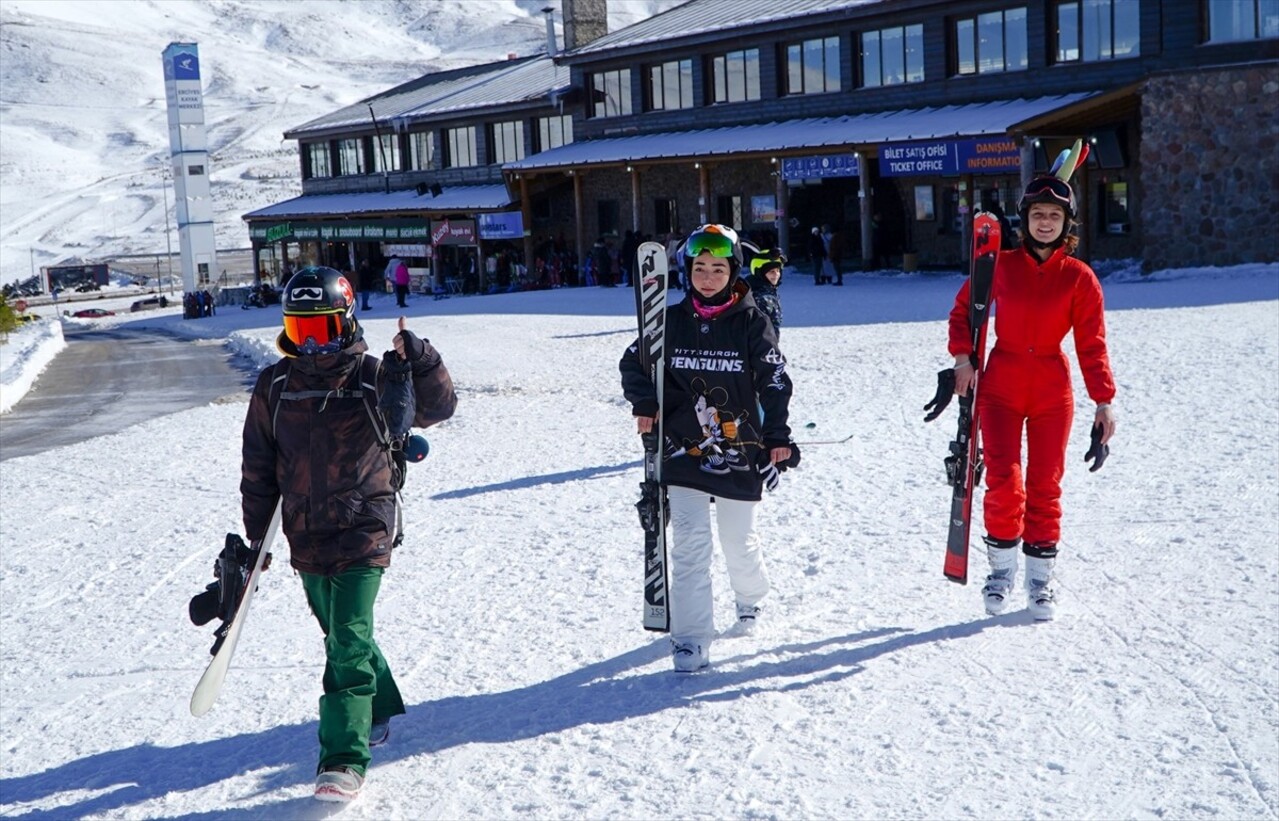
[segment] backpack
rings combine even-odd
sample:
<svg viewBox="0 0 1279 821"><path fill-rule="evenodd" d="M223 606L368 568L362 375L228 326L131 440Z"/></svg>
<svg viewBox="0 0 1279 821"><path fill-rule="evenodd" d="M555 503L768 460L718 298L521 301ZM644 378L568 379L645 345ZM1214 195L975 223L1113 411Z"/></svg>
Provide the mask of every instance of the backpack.
<svg viewBox="0 0 1279 821"><path fill-rule="evenodd" d="M344 387L334 390L285 391L291 369L291 358L285 357L274 365L268 396L273 439L276 435L277 418L281 402L316 398L333 399L361 399L380 449L386 454L391 467L392 483L396 499L396 531L393 535L393 547L399 546L403 539L400 492L405 484L407 470L407 460L402 444L392 436L385 417L378 406L378 376L383 362L380 358L366 352L362 354L359 368Z"/></svg>

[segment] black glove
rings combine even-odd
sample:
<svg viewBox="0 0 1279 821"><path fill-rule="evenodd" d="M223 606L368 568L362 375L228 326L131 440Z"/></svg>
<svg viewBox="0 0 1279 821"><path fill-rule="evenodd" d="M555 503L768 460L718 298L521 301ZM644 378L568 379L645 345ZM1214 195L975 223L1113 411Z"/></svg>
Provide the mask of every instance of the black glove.
<svg viewBox="0 0 1279 821"><path fill-rule="evenodd" d="M764 452L768 453L775 448L790 448L790 458L775 465L781 472L785 473L791 468L795 468L799 467L799 446L792 441L788 442L764 442Z"/></svg>
<svg viewBox="0 0 1279 821"><path fill-rule="evenodd" d="M955 390L955 372L953 368L947 368L938 372L937 377L938 382L937 391L933 399L923 409L931 412L926 415L924 421L929 422L937 418L948 407Z"/></svg>
<svg viewBox="0 0 1279 821"><path fill-rule="evenodd" d="M1102 424L1098 423L1092 426L1090 446L1084 457L1085 462L1095 459L1095 463L1089 468L1089 472L1096 472L1102 467L1110 451L1108 444L1102 444L1101 440L1104 430Z"/></svg>
<svg viewBox="0 0 1279 821"><path fill-rule="evenodd" d="M398 336L402 339L404 346L405 358L411 362L421 359L425 353L425 343L412 332L407 329L399 332Z"/></svg>
<svg viewBox="0 0 1279 821"><path fill-rule="evenodd" d="M778 471L783 472L791 468L795 468L800 464L801 456L799 446L793 441L785 442L766 442L763 444L762 459L769 460L772 449L780 447L785 447L790 449L791 455L788 459L774 464Z"/></svg>
<svg viewBox="0 0 1279 821"><path fill-rule="evenodd" d="M384 381L378 400L378 408L382 413L385 420L391 437L398 440L407 435L415 415L415 399L412 380L412 366L409 360L401 360L394 351L388 351L383 354ZM413 337L414 341L421 345L421 341ZM402 334L410 333L405 330ZM406 352L408 347L406 339Z"/></svg>

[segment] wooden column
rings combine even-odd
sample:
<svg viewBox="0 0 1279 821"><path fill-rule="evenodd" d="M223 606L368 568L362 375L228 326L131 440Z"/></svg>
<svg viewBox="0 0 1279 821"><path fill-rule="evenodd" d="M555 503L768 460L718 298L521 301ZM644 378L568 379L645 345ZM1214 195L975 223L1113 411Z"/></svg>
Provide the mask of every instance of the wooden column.
<svg viewBox="0 0 1279 821"><path fill-rule="evenodd" d="M574 203L576 227L574 252L576 256L579 269L583 261L586 247L583 182L583 175L580 170L573 173L573 181Z"/></svg>
<svg viewBox="0 0 1279 821"><path fill-rule="evenodd" d="M872 218L873 214L873 193L869 182L868 165L868 158L864 152L857 152L859 183L860 225L861 232L862 264L863 271L871 270L873 264L875 251L874 246L875 241Z"/></svg>
<svg viewBox="0 0 1279 821"><path fill-rule="evenodd" d="M1090 263L1092 239L1094 234L1094 226L1090 214L1089 177L1086 161L1079 164L1075 171L1074 176L1076 183L1075 190L1076 196L1079 245L1075 257Z"/></svg>
<svg viewBox="0 0 1279 821"><path fill-rule="evenodd" d="M699 226L710 223L709 208L710 187L709 178L709 168L706 162L701 162L698 170L699 186Z"/></svg>
<svg viewBox="0 0 1279 821"><path fill-rule="evenodd" d="M632 208L632 230L638 234L641 230L641 189L640 172L637 167L629 167L631 178Z"/></svg>
<svg viewBox="0 0 1279 821"><path fill-rule="evenodd" d="M532 231L532 210L529 192L528 179L526 174L520 174L519 179L523 233L523 251L524 263L528 271L533 271L535 267L534 260L534 241ZM477 227L477 242L478 240L478 225Z"/></svg>
<svg viewBox="0 0 1279 821"><path fill-rule="evenodd" d="M773 171L775 178L776 220L778 249L790 256L789 246L790 246L789 204L788 200L789 188L782 174L780 162L774 160Z"/></svg>

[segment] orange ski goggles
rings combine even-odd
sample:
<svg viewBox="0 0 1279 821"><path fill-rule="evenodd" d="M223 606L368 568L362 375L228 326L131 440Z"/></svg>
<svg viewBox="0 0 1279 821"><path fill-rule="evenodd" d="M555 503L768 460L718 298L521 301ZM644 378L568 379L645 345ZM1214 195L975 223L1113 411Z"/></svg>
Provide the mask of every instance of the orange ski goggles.
<svg viewBox="0 0 1279 821"><path fill-rule="evenodd" d="M342 316L339 311L325 314L299 315L284 314L283 319L285 335L297 348L301 354L334 353L342 349Z"/></svg>

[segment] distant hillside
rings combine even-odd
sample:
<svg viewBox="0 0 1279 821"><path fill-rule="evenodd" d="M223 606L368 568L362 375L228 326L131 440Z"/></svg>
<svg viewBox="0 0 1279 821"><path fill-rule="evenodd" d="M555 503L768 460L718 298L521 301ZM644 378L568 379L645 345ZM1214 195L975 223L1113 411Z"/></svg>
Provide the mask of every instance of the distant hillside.
<svg viewBox="0 0 1279 821"><path fill-rule="evenodd" d="M540 9L560 0L3 0L0 4L0 283L26 277L33 268L74 256L94 258L110 254L165 252L164 182L168 152L161 52L172 41L199 42L211 154L217 240L220 248L248 245L240 214L301 192L295 143L281 141L283 130L427 72L545 50L545 24ZM684 0L609 0L610 30L631 24Z"/></svg>

